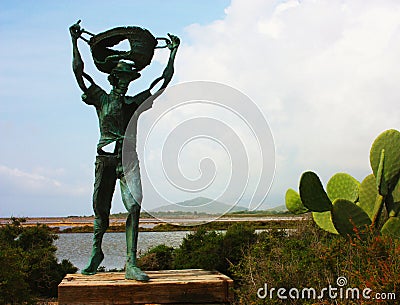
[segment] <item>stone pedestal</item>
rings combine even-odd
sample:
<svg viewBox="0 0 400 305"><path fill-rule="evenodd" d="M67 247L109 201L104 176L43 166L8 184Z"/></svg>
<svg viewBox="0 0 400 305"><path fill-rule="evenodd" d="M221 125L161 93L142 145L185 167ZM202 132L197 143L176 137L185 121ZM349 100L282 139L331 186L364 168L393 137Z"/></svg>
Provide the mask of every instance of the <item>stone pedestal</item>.
<svg viewBox="0 0 400 305"><path fill-rule="evenodd" d="M126 280L122 272L99 273L92 276L87 276L79 274L67 274L58 287L58 301L59 305L76 305L80 304L91 305L100 305L116 304L120 305L129 304L150 304L154 305L161 304L174 304L178 305L191 304L228 304L232 299L232 295L233 281L228 277L216 271L207 271L199 269L191 269L189 270L179 270L151 271L147 272L150 278L149 282L142 282L131 280Z"/></svg>

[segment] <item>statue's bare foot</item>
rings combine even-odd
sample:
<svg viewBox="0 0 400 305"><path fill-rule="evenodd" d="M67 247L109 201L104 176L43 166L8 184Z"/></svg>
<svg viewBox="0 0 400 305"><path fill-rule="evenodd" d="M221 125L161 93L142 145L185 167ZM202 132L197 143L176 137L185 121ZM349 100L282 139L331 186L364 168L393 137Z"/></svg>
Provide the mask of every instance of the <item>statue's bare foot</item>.
<svg viewBox="0 0 400 305"><path fill-rule="evenodd" d="M97 270L104 258L104 255L102 251L101 250L96 252L91 256L89 264L81 271L82 274L87 275L92 275L96 274Z"/></svg>
<svg viewBox="0 0 400 305"><path fill-rule="evenodd" d="M150 279L148 275L142 271L141 270L141 269L131 264L127 263L126 266L125 278L127 279L141 281L149 281Z"/></svg>

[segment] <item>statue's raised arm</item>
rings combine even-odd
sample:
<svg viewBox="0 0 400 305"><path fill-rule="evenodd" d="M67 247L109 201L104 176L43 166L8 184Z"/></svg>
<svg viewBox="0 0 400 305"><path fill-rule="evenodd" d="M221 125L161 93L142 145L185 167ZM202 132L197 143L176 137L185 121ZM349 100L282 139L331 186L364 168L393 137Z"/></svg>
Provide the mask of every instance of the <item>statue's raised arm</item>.
<svg viewBox="0 0 400 305"><path fill-rule="evenodd" d="M159 89L160 90L161 90L165 89L171 80L174 72L174 62L178 47L179 47L180 43L180 39L176 36L172 35L168 33L170 40L166 40L168 49L171 51L170 55L169 60L166 67L163 72L162 76L153 81L151 85L150 86L149 90L151 90L163 79L165 80Z"/></svg>
<svg viewBox="0 0 400 305"><path fill-rule="evenodd" d="M72 41L73 51L73 58L72 65L74 74L76 79L79 86L82 91L87 91L87 87L84 81L85 77L91 84L95 84L93 80L89 75L84 72L84 64L78 48L78 44L77 42L83 32L79 24L80 24L81 20L78 20L78 22L69 27L69 29Z"/></svg>
<svg viewBox="0 0 400 305"><path fill-rule="evenodd" d="M160 92L167 87L171 80L174 73L174 61L176 56L177 50L180 44L180 39L176 36L168 33L169 38L161 38L166 41L166 47L171 51L168 62L161 76L155 79L151 84L148 89L141 92L137 94L133 97L131 97L134 105L139 105L146 101L150 97L155 94ZM151 92L158 83L163 80L164 80L162 84L159 89L155 92ZM145 108L141 110L144 111L152 107L152 104Z"/></svg>

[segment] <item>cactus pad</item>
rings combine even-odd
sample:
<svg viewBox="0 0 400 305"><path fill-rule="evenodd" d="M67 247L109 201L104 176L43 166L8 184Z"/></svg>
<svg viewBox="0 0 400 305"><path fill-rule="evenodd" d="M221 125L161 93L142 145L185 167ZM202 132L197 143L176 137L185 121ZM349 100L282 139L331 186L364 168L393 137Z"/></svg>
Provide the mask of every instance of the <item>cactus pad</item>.
<svg viewBox="0 0 400 305"><path fill-rule="evenodd" d="M288 189L285 196L285 201L287 209L292 213L297 214L301 214L305 213L309 211L303 204L301 200L300 196L296 191L292 189Z"/></svg>
<svg viewBox="0 0 400 305"><path fill-rule="evenodd" d="M389 236L395 238L400 238L400 217L389 217L389 218L383 226L381 230L382 235Z"/></svg>
<svg viewBox="0 0 400 305"><path fill-rule="evenodd" d="M329 211L325 211L327 212L312 212L312 214L314 221L318 226L326 231L331 232L329 233L339 234L334 226L333 222L332 221L331 212Z"/></svg>
<svg viewBox="0 0 400 305"><path fill-rule="evenodd" d="M400 176L400 132L394 129L390 129L380 134L375 140L371 148L370 153L370 162L374 175L378 178L378 173L379 165L381 157L382 149L384 149L385 159L384 157L383 172L383 178L386 183L390 192L394 188L397 183Z"/></svg>
<svg viewBox="0 0 400 305"><path fill-rule="evenodd" d="M376 180L374 175L370 174L363 180L360 186L359 202L356 204L360 207L367 213L371 220L373 219L374 215L375 205L378 194L376 186Z"/></svg>
<svg viewBox="0 0 400 305"><path fill-rule="evenodd" d="M381 153L378 168L376 175L376 187L378 191L379 194L383 196L386 196L388 193L389 192L387 183L385 179L384 172L385 151L384 148L383 150L382 148Z"/></svg>
<svg viewBox="0 0 400 305"><path fill-rule="evenodd" d="M400 212L400 179L396 186L392 193L391 193L386 197L386 201L385 202L387 211L389 216L399 216Z"/></svg>
<svg viewBox="0 0 400 305"><path fill-rule="evenodd" d="M400 204L400 180L399 180L392 194L393 196L394 202L396 202Z"/></svg>
<svg viewBox="0 0 400 305"><path fill-rule="evenodd" d="M328 181L327 186L327 193L330 200L333 201L339 198L346 199L353 202L357 202L359 195L359 189L360 183L354 178L350 175L345 173L337 173Z"/></svg>
<svg viewBox="0 0 400 305"><path fill-rule="evenodd" d="M355 234L357 230L362 229L366 226L371 225L371 220L367 214L362 209L352 202L345 199L337 199L333 202L332 215L332 220L336 229L340 234L344 236L351 235Z"/></svg>
<svg viewBox="0 0 400 305"><path fill-rule="evenodd" d="M301 200L304 206L310 210L314 212L321 212L330 211L332 208L332 204L328 196L325 191L319 178L314 172L309 171L302 174L300 181L300 185L299 187Z"/></svg>

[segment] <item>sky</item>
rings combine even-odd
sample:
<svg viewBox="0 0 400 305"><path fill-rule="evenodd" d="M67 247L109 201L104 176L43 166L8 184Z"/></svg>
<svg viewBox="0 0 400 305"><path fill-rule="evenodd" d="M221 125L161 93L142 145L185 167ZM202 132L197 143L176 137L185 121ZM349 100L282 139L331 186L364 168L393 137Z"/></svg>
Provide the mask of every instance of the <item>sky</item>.
<svg viewBox="0 0 400 305"><path fill-rule="evenodd" d="M0 34L2 45L0 52L0 129L2 133L0 156L0 217L91 215L96 146L99 135L95 109L81 102L81 92L76 83L71 68L72 50L68 27L80 19L82 27L95 34L114 27L132 25L144 27L157 37L165 37L168 32L176 35L182 39L175 62L175 72L171 87L171 92L183 84L195 81L219 82L242 93L260 110L270 130L256 134L261 138L270 133L273 138L274 162L275 170L268 168L268 173L274 177L271 188L267 180L263 189L267 196L252 197L252 179L239 204L251 207L251 198L257 201L257 208L264 209L283 204L287 188L297 189L301 172L314 170L324 183L336 172L348 172L360 181L370 173L369 150L374 139L385 129L400 129L398 108L400 96L400 2L386 0L378 1L298 0L278 1L257 0L161 1L74 1L5 1L0 2ZM258 149L242 120L201 103L179 109L168 117L146 149L139 147L141 167L170 201L181 201L201 195L215 196L222 180L240 166L227 162L233 154L217 141L207 141L207 136L192 142L192 147L178 142L182 155L180 168L189 179L196 180L199 176L200 161L209 158L214 160L217 185L209 192L180 192L168 186L168 180L157 165L161 158L157 148L162 150L165 133L189 119L200 117L224 117L250 155ZM128 93L132 95L146 88L151 81L161 74L168 58L168 50L157 50L153 61L136 84L131 86ZM95 69L88 46L81 40L79 46L87 71L106 92L110 89L106 75ZM244 177L256 177L266 164L256 157L248 157L249 167L241 171ZM112 207L112 213L125 212L117 188ZM152 195L144 185L144 198L152 208ZM253 114L245 118L251 126ZM142 128L138 138L149 132Z"/></svg>

